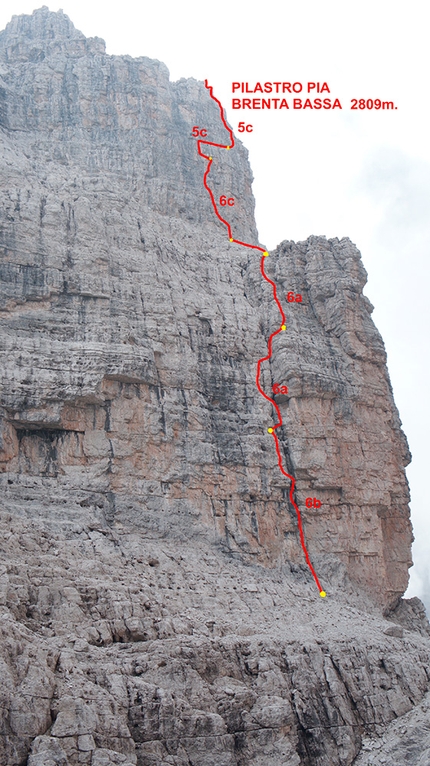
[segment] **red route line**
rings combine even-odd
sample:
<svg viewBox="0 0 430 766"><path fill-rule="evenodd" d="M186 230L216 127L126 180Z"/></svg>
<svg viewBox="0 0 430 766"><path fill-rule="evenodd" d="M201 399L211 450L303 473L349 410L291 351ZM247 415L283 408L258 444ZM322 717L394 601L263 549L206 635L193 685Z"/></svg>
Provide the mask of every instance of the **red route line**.
<svg viewBox="0 0 430 766"><path fill-rule="evenodd" d="M326 595L322 588L309 556L305 541L303 526L300 510L294 498L294 494L296 482L295 478L284 469L278 438L275 430L283 425L282 416L278 405L274 399L267 395L260 385L261 367L263 363L270 360L272 355L273 338L286 329L286 318L281 304L277 295L276 283L270 279L265 272L264 264L265 258L268 254L264 248L234 239L230 225L219 213L213 193L207 182L213 160L211 156L204 154L201 149L202 145L228 149L233 148L234 144L233 132L226 122L223 108L220 101L213 94L213 89L205 79L205 86L209 91L211 98L218 104L222 122L230 137L230 145L224 145L199 139L197 145L199 155L206 159L208 163L203 178L203 183L210 196L215 213L218 218L227 228L230 241L245 247L258 250L263 253L260 263L260 271L265 281L271 285L274 299L276 303L282 319L280 327L271 334L268 340L268 354L257 361L256 378L256 385L259 392L267 401L271 403L276 413L278 420L272 428L268 429L274 439L279 468L282 474L290 480L289 498L296 512L301 546L308 566L312 574L321 596Z"/></svg>
<svg viewBox="0 0 430 766"><path fill-rule="evenodd" d="M253 249L259 250L261 252L265 252L264 248L240 241L233 238L231 227L229 223L220 215L213 193L207 182L207 179L213 162L212 157L205 154L201 149L202 145L228 149L233 148L235 144L233 132L226 122L224 114L224 110L219 100L213 94L213 87L208 85L208 81L205 79L205 86L209 91L211 98L218 104L220 112L221 119L225 128L228 132L230 137L230 145L224 145L200 139L197 142L198 153L201 157L205 158L208 162L206 170L204 174L203 181L205 187L210 196L215 214L218 218L227 228L229 238L231 242Z"/></svg>

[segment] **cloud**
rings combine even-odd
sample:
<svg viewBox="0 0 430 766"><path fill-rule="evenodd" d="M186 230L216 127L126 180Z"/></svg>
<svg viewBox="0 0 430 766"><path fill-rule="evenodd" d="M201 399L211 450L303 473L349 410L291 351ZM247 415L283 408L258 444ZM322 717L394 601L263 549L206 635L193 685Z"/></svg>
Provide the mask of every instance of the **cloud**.
<svg viewBox="0 0 430 766"><path fill-rule="evenodd" d="M415 538L413 549L414 567L411 571L411 580L407 595L420 595L430 613L430 584L428 563L430 559L430 504L427 478L429 458L429 444L430 418L428 404L428 382L430 375L430 361L428 351L430 320L430 163L415 158L395 148L384 146L372 151L365 160L357 188L358 192L368 197L379 212L379 220L373 232L373 245L378 257L370 272L374 274L377 294L369 296L376 306L375 320L382 332L388 353L388 364L396 400L414 459L408 471L412 499L411 506Z"/></svg>
<svg viewBox="0 0 430 766"><path fill-rule="evenodd" d="M383 213L380 221L378 235L384 243L390 243L402 248L411 246L411 243L420 243L430 245L430 163L410 157L398 149L384 146L372 152L365 162L361 178L359 184L366 193L370 195L375 203L383 208Z"/></svg>

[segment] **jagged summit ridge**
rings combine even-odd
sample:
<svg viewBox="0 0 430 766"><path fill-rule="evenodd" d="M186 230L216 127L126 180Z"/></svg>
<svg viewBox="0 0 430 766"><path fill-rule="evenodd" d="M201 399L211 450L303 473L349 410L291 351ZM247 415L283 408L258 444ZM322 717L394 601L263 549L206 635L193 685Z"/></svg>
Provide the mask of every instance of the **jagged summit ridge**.
<svg viewBox="0 0 430 766"><path fill-rule="evenodd" d="M212 222L210 201L201 194L201 168L191 133L193 120L204 121L216 140L222 138L224 131L216 105L208 102L204 85L193 80L171 83L165 64L149 59L105 55L103 46L79 33L64 14L41 9L29 17L15 17L0 37L0 60L3 65L0 82L0 124L4 129L25 134L30 141L38 143L35 156L50 173L51 182L59 189L68 183L67 174L85 175L81 182L93 189L98 182L103 193L120 181L122 188L141 205L148 206L159 213L217 226L217 222ZM245 149L238 143L237 150L230 158L223 158L224 182L244 203L233 217L238 236L257 238L251 187L252 178ZM47 143L42 148L40 141L43 135Z"/></svg>
<svg viewBox="0 0 430 766"><path fill-rule="evenodd" d="M31 16L13 16L11 20L0 34L0 49L2 58L10 64L27 63L37 63L62 53L71 58L77 58L84 55L105 53L105 42L100 38L86 38L84 34L77 30L66 14L61 10L52 13L47 6L43 6L39 9L35 10Z"/></svg>

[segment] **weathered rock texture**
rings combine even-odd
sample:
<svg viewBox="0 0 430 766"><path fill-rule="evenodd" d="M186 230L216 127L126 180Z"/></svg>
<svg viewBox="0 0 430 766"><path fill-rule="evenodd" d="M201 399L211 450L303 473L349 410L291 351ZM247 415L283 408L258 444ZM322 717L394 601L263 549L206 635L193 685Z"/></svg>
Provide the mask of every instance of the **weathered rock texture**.
<svg viewBox="0 0 430 766"><path fill-rule="evenodd" d="M363 743L362 753L355 762L355 766L378 766L382 764L386 766L398 766L398 764L419 764L419 766L427 766L430 762L430 695L427 694L423 702L409 713L390 724L382 737L376 738L366 738Z"/></svg>
<svg viewBox="0 0 430 766"><path fill-rule="evenodd" d="M371 306L361 292L366 279L359 253L351 241L313 237L302 243L283 242L266 262L287 314L287 331L275 339L273 361L262 372L267 392L276 381L290 390L278 399L285 425L280 436L286 466L295 476L310 555L329 595L322 601L303 559L295 516L267 429L274 415L255 387L256 361L267 353L267 338L280 321L269 286L262 281L257 253L230 243L201 184L205 162L198 156L191 126L205 127L212 142L227 141L218 110L202 83L190 80L170 84L165 66L150 59L106 56L102 40L84 38L64 15L44 8L27 17L14 18L0 37L1 217L1 440L2 640L1 765L184 766L334 766L353 763L364 735L380 735L390 721L417 706L428 688L430 647L426 625L416 604L400 603L391 623L384 620L406 589L411 539L405 466L410 459L390 389L382 341L370 318ZM210 180L215 195L234 195L237 204L227 213L237 239L257 243L247 151L238 143L233 151L215 150ZM302 304L286 302L289 289L303 295ZM318 497L322 508L305 509L305 498Z"/></svg>
<svg viewBox="0 0 430 766"><path fill-rule="evenodd" d="M54 533L39 523L13 518L13 532L7 532L7 518L1 518L4 558L11 563L2 577L2 682L3 736L2 766L25 763L30 748L29 766L47 766L47 752L55 764L120 764L118 753L127 764L189 766L267 766L338 766L352 763L361 746L361 735L381 735L389 722L413 709L428 689L430 652L429 639L386 620L346 584L339 583L325 600L315 598L315 586L286 567L275 570L243 563L215 550L203 541L199 543L162 541L121 526L104 528L88 521L67 533Z"/></svg>

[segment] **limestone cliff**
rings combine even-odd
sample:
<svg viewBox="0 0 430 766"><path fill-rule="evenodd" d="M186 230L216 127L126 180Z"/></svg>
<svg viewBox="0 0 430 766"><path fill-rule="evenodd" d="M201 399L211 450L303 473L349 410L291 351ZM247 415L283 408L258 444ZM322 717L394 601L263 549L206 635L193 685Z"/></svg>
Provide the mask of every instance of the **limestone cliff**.
<svg viewBox="0 0 430 766"><path fill-rule="evenodd" d="M226 144L226 130L204 84L191 80L170 83L166 67L153 59L106 56L102 40L84 38L64 14L41 9L30 16L15 17L0 36L1 220L1 485L3 644L2 765L92 764L246 765L351 764L361 748L361 734L374 735L421 700L428 686L429 643L418 605L398 603L407 585L411 538L405 466L410 458L390 388L383 343L370 317L372 308L362 292L366 277L359 253L351 241L313 237L302 243L284 242L267 258L267 272L275 282L287 319L287 331L275 339L272 362L263 366L262 383L269 393L276 382L289 388L276 398L284 420L280 440L284 462L297 481L296 500L302 512L308 551L329 595L322 602L304 560L295 514L267 427L273 423L272 409L255 388L256 361L267 354L267 340L280 318L254 251L230 243L203 187L204 161L198 156L192 126L205 127L212 142ZM258 243L247 153L239 141L232 152L214 148L210 183L215 195L233 195L237 204L226 213L238 240ZM395 607L408 632L383 620ZM318 498L321 507L306 508L306 497ZM287 292L303 295L301 303L287 301Z"/></svg>

